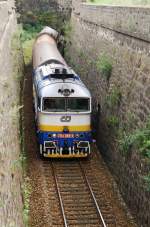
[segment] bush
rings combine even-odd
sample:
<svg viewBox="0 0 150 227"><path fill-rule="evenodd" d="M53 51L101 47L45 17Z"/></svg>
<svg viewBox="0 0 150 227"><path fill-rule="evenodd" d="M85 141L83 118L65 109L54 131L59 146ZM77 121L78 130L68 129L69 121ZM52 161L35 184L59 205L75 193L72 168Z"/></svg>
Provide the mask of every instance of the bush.
<svg viewBox="0 0 150 227"><path fill-rule="evenodd" d="M120 149L122 152L124 154L128 153L131 149L133 147L138 150L141 155L146 158L150 158L150 125L149 121L145 127L146 128L135 130L132 134L126 135L124 134L123 138L120 140L119 141Z"/></svg>
<svg viewBox="0 0 150 227"><path fill-rule="evenodd" d="M24 42L28 40L30 40L34 38L37 34L38 33L42 30L43 26L41 24L37 24L34 26L33 26L30 24L23 24L23 30L21 34L21 41Z"/></svg>

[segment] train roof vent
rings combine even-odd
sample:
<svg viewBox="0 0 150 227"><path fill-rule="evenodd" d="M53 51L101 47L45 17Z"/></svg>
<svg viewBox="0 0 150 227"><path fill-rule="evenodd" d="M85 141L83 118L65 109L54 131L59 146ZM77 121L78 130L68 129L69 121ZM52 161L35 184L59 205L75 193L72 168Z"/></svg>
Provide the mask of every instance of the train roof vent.
<svg viewBox="0 0 150 227"><path fill-rule="evenodd" d="M54 70L54 74L68 74L67 69L65 68L55 68Z"/></svg>
<svg viewBox="0 0 150 227"><path fill-rule="evenodd" d="M62 67L62 65L56 64L52 64L54 65L41 66L37 71L40 75L42 80L51 79L63 79L61 80L70 79L79 79L79 78L74 72L71 68L67 67Z"/></svg>

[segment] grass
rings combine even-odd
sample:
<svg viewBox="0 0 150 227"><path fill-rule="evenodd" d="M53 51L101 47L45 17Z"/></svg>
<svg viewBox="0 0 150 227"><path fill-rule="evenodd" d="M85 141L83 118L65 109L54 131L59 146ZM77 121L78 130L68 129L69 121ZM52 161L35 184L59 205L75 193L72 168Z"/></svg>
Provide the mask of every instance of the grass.
<svg viewBox="0 0 150 227"><path fill-rule="evenodd" d="M105 5L122 5L127 6L134 5L149 6L150 4L150 0L88 0L87 2L98 4Z"/></svg>
<svg viewBox="0 0 150 227"><path fill-rule="evenodd" d="M23 24L21 31L21 41L23 49L24 60L25 64L26 65L30 64L32 60L32 49L35 38L38 33L42 30L43 26L39 24L35 25L27 24Z"/></svg>

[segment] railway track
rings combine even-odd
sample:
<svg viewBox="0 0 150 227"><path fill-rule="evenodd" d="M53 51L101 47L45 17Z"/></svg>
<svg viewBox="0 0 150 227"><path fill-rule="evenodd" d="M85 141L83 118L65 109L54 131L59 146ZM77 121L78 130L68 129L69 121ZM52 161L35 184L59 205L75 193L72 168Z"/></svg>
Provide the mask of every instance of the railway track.
<svg viewBox="0 0 150 227"><path fill-rule="evenodd" d="M86 171L83 163L82 165L82 161L73 160L71 161L60 161L57 160L53 161L44 161L44 171L51 182L51 192L51 196L50 196L53 201L54 206L51 206L52 212L51 210L53 223L52 226L63 226L67 227L71 226L78 227L82 226L91 227L116 227L115 222L114 215L112 215L112 211L110 205L106 204L100 204L103 199L103 195L100 195L98 185L97 185L92 173L90 173L90 165Z"/></svg>

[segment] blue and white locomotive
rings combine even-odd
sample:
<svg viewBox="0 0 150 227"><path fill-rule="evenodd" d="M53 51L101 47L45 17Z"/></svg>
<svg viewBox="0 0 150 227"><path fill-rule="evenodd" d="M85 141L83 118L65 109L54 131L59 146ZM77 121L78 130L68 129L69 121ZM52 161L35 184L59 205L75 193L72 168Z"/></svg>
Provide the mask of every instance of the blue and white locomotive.
<svg viewBox="0 0 150 227"><path fill-rule="evenodd" d="M38 36L34 44L33 51L33 91L35 110L35 116L37 127L38 140L40 145L40 154L45 157L87 157L90 153L90 145L92 141L91 130L91 95L89 91L75 72L68 66L58 50L56 41L58 36L57 32L49 27L45 27Z"/></svg>

